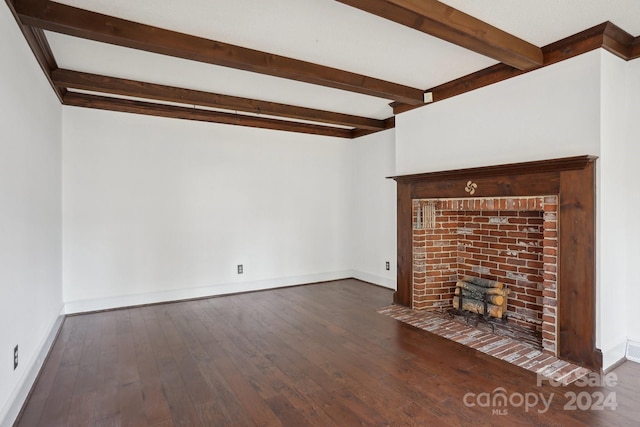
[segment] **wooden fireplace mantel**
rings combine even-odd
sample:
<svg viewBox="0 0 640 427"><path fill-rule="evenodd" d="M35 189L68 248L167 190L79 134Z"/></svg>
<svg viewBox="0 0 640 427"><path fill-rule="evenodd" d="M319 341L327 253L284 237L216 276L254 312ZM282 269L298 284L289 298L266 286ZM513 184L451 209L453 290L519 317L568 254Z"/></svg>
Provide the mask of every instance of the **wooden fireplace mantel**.
<svg viewBox="0 0 640 427"><path fill-rule="evenodd" d="M558 292L557 325L558 357L595 369L602 369L602 355L595 345L596 330L595 241L595 207L596 194L595 161L597 157L585 155L573 157L530 162L398 176L390 177L397 182L397 290L394 296L394 303L412 307L412 200L434 198L468 198L555 195L559 198L558 236ZM473 184L473 194L470 194L470 184Z"/></svg>

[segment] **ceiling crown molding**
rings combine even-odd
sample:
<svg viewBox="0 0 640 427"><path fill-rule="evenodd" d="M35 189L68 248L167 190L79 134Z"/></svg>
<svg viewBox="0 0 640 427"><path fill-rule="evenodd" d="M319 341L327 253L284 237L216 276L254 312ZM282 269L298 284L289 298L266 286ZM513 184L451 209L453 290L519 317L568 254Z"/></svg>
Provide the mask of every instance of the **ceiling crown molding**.
<svg viewBox="0 0 640 427"><path fill-rule="evenodd" d="M427 90L433 94L433 103L466 93L484 87L554 64L597 49L602 48L625 60L631 60L640 56L639 47L639 37L634 37L610 22L605 22L559 41L550 44L542 48L544 59L543 65L530 70L523 71L501 63L470 74ZM395 115L418 107L399 103L391 103Z"/></svg>

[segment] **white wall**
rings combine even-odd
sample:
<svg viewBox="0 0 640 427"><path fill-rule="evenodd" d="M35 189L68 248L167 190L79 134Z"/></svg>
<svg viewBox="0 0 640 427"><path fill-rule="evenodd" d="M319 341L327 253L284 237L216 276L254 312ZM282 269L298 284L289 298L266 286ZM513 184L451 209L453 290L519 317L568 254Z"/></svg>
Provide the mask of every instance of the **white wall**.
<svg viewBox="0 0 640 427"><path fill-rule="evenodd" d="M396 171L398 175L573 156L588 154L599 155L600 121L600 51L594 51L575 58L459 96L401 114L396 119Z"/></svg>
<svg viewBox="0 0 640 427"><path fill-rule="evenodd" d="M396 182L385 178L395 175L395 130L392 129L356 139L352 144L352 185L353 193L351 211L352 230L351 247L354 277L376 284L396 289L397 240L396 235ZM387 260L390 264L390 270L384 269Z"/></svg>
<svg viewBox="0 0 640 427"><path fill-rule="evenodd" d="M10 425L15 418L47 351L51 334L55 333L62 307L61 264L61 140L60 105L34 58L7 7L0 6L0 128L2 132L0 145L0 425ZM13 370L13 347L19 345L19 367Z"/></svg>
<svg viewBox="0 0 640 427"><path fill-rule="evenodd" d="M351 255L348 249L350 188L349 140L316 136L65 107L63 111L63 139L64 143L63 188L64 233L63 254L64 298L70 312L242 291L347 277L351 276ZM236 264L244 264L244 275L236 274Z"/></svg>
<svg viewBox="0 0 640 427"><path fill-rule="evenodd" d="M627 216L626 237L625 235L627 262L628 292L627 302L629 338L635 342L636 346L640 347L640 314L637 307L637 301L640 301L640 283L637 279L637 273L635 269L640 259L640 229L638 225L638 214L640 210L640 196L637 189L638 169L638 159L640 159L640 132L638 132L637 115L640 110L640 60L637 59L628 63L628 87L627 92L629 99L629 106L627 114L627 138L625 163L627 174L625 184L626 192Z"/></svg>
<svg viewBox="0 0 640 427"><path fill-rule="evenodd" d="M627 204L631 197L629 181L634 179L626 165L628 138L629 99L627 93L629 84L627 76L628 63L606 51L601 49L602 78L601 83L601 128L600 157L598 161L598 180L597 195L598 199L597 228L598 266L597 270L598 292L598 315L600 327L598 331L598 341L603 353L605 367L612 365L624 357L626 348L628 314L626 304L619 303L627 300L627 284L633 282L633 275L629 275L626 252L619 249L626 248L628 239L633 240L633 227L629 227L631 216Z"/></svg>

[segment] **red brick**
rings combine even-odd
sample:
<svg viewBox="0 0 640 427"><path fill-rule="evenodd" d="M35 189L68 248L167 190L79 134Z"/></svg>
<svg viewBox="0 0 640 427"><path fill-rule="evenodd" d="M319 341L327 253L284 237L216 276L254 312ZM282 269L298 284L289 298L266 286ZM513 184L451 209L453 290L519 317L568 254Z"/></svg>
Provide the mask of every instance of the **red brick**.
<svg viewBox="0 0 640 427"><path fill-rule="evenodd" d="M509 218L509 220L508 224L510 225L519 224L521 225L529 223L527 218L521 218L517 217L519 218ZM521 228L519 227L515 228L517 229Z"/></svg>
<svg viewBox="0 0 640 427"><path fill-rule="evenodd" d="M516 244L517 243L517 239L513 238L501 238L500 241L501 244L505 244L507 245L512 244Z"/></svg>
<svg viewBox="0 0 640 427"><path fill-rule="evenodd" d="M525 307L529 309L537 312L540 314L536 317L539 319L542 313L542 305L541 305L537 303L527 303Z"/></svg>
<svg viewBox="0 0 640 427"><path fill-rule="evenodd" d="M516 266L511 265L507 264L499 264L499 268L502 270L513 272L517 272L518 267Z"/></svg>
<svg viewBox="0 0 640 427"><path fill-rule="evenodd" d="M430 234L425 236L425 240L442 240L442 236L438 234Z"/></svg>
<svg viewBox="0 0 640 427"><path fill-rule="evenodd" d="M511 306L516 307L520 307L524 308L525 307L525 303L516 299L512 299L514 298L508 300L508 307Z"/></svg>
<svg viewBox="0 0 640 427"><path fill-rule="evenodd" d="M541 306L537 305L538 298L531 296L522 294L518 294L518 300L525 302L525 307L530 309L532 310L541 311Z"/></svg>
<svg viewBox="0 0 640 427"><path fill-rule="evenodd" d="M477 223L484 224L489 222L489 217L479 216L477 216L472 218L473 223Z"/></svg>
<svg viewBox="0 0 640 427"><path fill-rule="evenodd" d="M501 228L498 226L500 225L487 223L488 224L482 224L481 227L482 230L489 231L489 232L498 230Z"/></svg>
<svg viewBox="0 0 640 427"><path fill-rule="evenodd" d="M535 256L535 261L533 260L527 261L527 267L539 269L539 270L544 268L544 263L540 261L537 261L539 255L535 254L522 254L524 255L528 255L524 258L527 259L534 259L532 258L528 258L531 256Z"/></svg>
<svg viewBox="0 0 640 427"><path fill-rule="evenodd" d="M499 226L500 231L501 230L508 231L516 231L518 230L518 226L514 224L503 224Z"/></svg>
<svg viewBox="0 0 640 427"><path fill-rule="evenodd" d="M533 269L526 267L519 267L517 271L520 273L521 273L538 276L540 273L540 269Z"/></svg>
<svg viewBox="0 0 640 427"><path fill-rule="evenodd" d="M451 258L452 254L449 252L443 252L441 251L434 254L435 259L436 258ZM442 262L442 260L438 260L438 262Z"/></svg>

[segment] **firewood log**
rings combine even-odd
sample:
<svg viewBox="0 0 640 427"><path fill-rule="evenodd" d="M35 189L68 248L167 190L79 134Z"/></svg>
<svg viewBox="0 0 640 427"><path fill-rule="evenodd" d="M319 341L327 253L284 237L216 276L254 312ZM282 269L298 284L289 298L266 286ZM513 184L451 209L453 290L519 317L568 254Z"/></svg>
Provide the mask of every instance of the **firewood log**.
<svg viewBox="0 0 640 427"><path fill-rule="evenodd" d="M469 283L475 284L475 285L487 288L497 288L501 289L504 288L504 283L486 279L475 277L469 276L465 276L462 280Z"/></svg>
<svg viewBox="0 0 640 427"><path fill-rule="evenodd" d="M479 292L490 295L502 295L504 296L506 289L500 288L487 288L463 281L458 281L456 286L474 292Z"/></svg>
<svg viewBox="0 0 640 427"><path fill-rule="evenodd" d="M503 304L505 299L503 295L493 295L482 292L478 292L474 290L465 289L458 286L455 290L455 295L462 295L463 297L467 297L482 301L483 297L490 303L497 306L503 306Z"/></svg>
<svg viewBox="0 0 640 427"><path fill-rule="evenodd" d="M462 304L462 309L471 312L480 314L484 314L484 303L481 301L469 299L463 297ZM502 318L503 312L502 307L491 304L487 304L487 314L492 317L497 318ZM460 296L454 296L453 301L453 308L460 308L459 301Z"/></svg>

